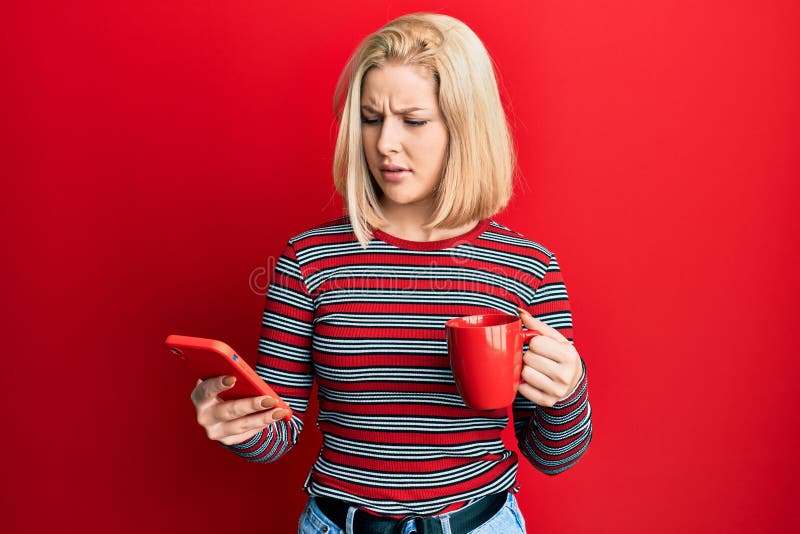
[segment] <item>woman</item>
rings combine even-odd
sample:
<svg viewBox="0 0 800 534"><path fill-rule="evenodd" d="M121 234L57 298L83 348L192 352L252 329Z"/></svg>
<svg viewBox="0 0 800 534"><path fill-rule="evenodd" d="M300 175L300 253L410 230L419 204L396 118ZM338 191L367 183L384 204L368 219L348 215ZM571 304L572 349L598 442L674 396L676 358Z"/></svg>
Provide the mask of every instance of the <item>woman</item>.
<svg viewBox="0 0 800 534"><path fill-rule="evenodd" d="M556 257L549 249L490 219L506 206L511 195L514 154L489 55L473 31L455 18L438 14L417 13L400 17L366 38L351 58L337 86L335 105L340 126L334 164L334 179L349 214L314 226L290 239L279 260L267 296L256 370L294 410L289 422L271 399L258 397L222 402L216 394L230 386L222 376L199 382L192 394L201 426L226 449L252 462L273 462L287 453L301 434L313 380L318 382L319 418L324 444L304 486L309 498L298 532L402 532L503 533L524 532L524 521L515 499L517 455L502 444L501 433L508 423L507 410L470 410L459 396L449 366L444 325L452 317L495 312L520 313L525 327L541 332L525 351L521 385L511 410L521 453L540 471L553 475L575 465L592 439L585 364L572 345L572 322L567 294Z"/></svg>

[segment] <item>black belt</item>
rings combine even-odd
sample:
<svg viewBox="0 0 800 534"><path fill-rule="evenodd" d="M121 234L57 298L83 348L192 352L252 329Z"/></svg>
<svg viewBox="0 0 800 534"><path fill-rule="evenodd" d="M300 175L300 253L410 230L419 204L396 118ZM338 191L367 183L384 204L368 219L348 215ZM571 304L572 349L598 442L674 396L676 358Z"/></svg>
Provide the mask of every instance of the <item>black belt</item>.
<svg viewBox="0 0 800 534"><path fill-rule="evenodd" d="M411 521L416 520L416 531L420 534L443 534L440 520L436 517L408 516L401 519L395 519L376 516L358 509L353 516L353 534L391 534L402 532L402 527ZM483 524L496 514L503 507L507 500L508 492L501 492L484 497L467 506L450 513L449 520L452 534L465 534ZM351 505L345 502L335 499L316 496L315 500L320 510L326 516L342 530L346 529L345 525L348 511Z"/></svg>

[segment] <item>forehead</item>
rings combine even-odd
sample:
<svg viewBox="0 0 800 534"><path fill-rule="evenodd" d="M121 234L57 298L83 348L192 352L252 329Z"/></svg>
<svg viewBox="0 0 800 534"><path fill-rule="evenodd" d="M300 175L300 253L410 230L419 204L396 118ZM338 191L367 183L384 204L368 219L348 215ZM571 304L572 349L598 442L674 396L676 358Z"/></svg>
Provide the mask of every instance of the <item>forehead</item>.
<svg viewBox="0 0 800 534"><path fill-rule="evenodd" d="M407 66L386 66L380 68L376 67L369 70L363 80L361 95L361 105L363 109L378 111L388 105L396 112L406 112L422 109L434 109L438 107L437 97L432 77L424 69Z"/></svg>

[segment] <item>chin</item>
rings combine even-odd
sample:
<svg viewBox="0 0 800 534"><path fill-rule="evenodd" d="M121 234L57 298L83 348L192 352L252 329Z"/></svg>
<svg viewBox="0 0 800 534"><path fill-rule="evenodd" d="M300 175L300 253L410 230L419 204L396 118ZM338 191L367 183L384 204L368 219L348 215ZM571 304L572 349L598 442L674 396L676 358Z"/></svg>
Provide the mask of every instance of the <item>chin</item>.
<svg viewBox="0 0 800 534"><path fill-rule="evenodd" d="M429 199L428 198L416 195L384 195L383 197L385 201L388 201L394 204L401 205L408 205L421 203Z"/></svg>

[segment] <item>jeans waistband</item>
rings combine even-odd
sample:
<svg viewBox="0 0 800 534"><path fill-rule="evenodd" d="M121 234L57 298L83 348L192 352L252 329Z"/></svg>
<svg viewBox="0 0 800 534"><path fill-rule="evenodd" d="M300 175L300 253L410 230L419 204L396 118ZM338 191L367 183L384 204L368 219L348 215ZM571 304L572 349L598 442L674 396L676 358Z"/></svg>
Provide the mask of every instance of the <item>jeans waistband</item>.
<svg viewBox="0 0 800 534"><path fill-rule="evenodd" d="M398 519L376 516L357 509L353 517L353 534L392 534L401 533L404 526L410 522L415 521L416 531L420 534L443 534L441 519L437 516L421 516L413 515ZM507 501L508 495L507 491L483 497L461 509L448 513L451 534L465 534L483 524L500 511ZM320 510L326 516L342 530L346 530L346 524L348 512L352 505L346 502L326 497L316 497L315 501Z"/></svg>

